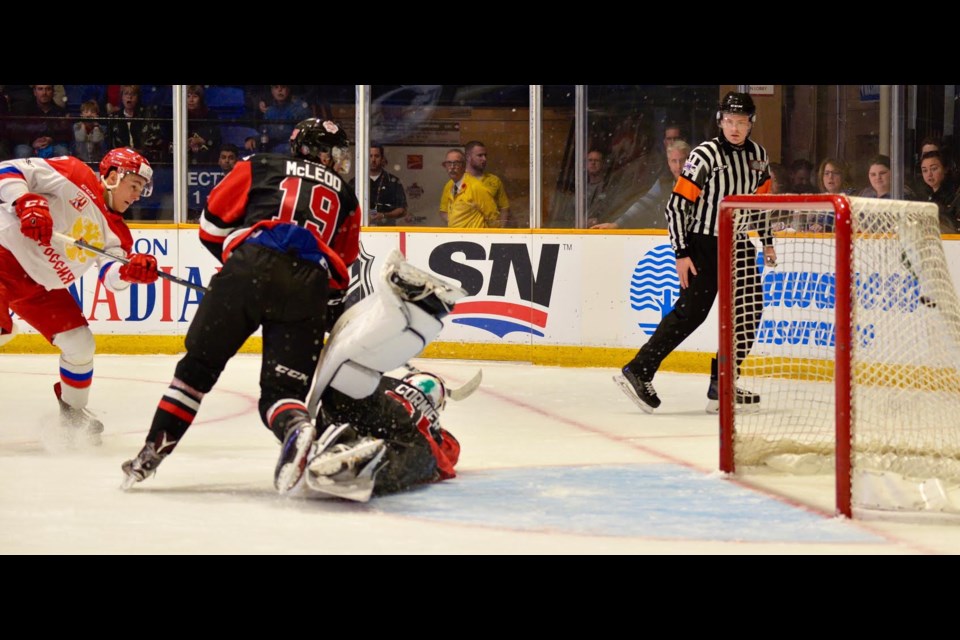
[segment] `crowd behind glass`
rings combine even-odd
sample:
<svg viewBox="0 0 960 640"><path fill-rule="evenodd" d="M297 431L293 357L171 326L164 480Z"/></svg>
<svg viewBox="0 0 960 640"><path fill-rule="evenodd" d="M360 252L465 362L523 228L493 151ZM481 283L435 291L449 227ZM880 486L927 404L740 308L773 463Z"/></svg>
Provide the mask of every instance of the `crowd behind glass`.
<svg viewBox="0 0 960 640"><path fill-rule="evenodd" d="M518 85L373 85L369 113L370 177L381 194L381 184L402 189L386 216L371 212L370 224L529 228L529 87ZM716 135L715 110L722 88L716 85L673 87L633 85L589 86L587 93L587 141L581 169L586 222L577 224L574 86L543 87L541 187L543 228L665 228L663 206L690 148ZM174 221L172 196L174 161L173 93L171 85L0 85L0 159L73 155L95 166L108 149L128 145L145 155L158 171L154 194L136 207L131 220ZM178 221L195 221L210 188L242 158L257 152L287 152L290 131L304 117L338 120L354 139L356 87L339 85L186 85L188 211ZM869 92L851 95L850 87L816 88L812 108L803 109L801 88L784 87L777 93L782 106L778 131L754 131L771 150L774 193L830 193L889 199L893 191L891 157L881 152L879 113ZM901 169L903 199L933 201L939 206L942 233L958 233L958 195L951 123L936 101L951 99L951 89L921 87L914 102L933 104L911 117ZM777 221L777 230L831 232L830 219L790 217ZM844 100L845 111L828 109L833 99ZM337 168L351 180L356 168L345 165ZM413 203L434 215L415 215ZM398 170L404 175L379 182Z"/></svg>

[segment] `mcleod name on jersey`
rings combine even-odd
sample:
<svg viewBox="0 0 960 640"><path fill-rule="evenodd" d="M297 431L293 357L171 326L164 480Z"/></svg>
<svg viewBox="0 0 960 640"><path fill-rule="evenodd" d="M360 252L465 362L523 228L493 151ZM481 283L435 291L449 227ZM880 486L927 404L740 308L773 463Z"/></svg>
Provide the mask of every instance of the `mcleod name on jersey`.
<svg viewBox="0 0 960 640"><path fill-rule="evenodd" d="M335 171L310 160L275 154L257 154L238 163L211 192L200 221L200 237L202 242L218 259L225 262L233 250L243 242L252 241L285 253L293 253L307 260L320 262L329 268L332 288L345 289L349 281L348 265L355 261L359 252L359 233L361 214L356 196Z"/></svg>

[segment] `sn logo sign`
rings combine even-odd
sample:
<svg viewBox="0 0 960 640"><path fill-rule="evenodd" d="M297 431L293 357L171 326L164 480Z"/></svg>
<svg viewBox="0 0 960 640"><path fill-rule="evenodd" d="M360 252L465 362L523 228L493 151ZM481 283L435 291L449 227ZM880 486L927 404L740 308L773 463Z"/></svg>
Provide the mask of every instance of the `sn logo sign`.
<svg viewBox="0 0 960 640"><path fill-rule="evenodd" d="M453 311L454 323L470 326L492 333L501 338L512 332L522 332L544 337L542 330L546 327L557 267L560 245L556 244L541 245L539 260L535 270L528 246L522 243L491 243L488 252L482 244L465 241L443 243L434 248L429 257L429 268L439 275L454 281L464 288L471 298L483 298L459 302ZM485 283L485 273L469 263L490 262L489 280ZM516 294L507 295L511 274L516 284Z"/></svg>

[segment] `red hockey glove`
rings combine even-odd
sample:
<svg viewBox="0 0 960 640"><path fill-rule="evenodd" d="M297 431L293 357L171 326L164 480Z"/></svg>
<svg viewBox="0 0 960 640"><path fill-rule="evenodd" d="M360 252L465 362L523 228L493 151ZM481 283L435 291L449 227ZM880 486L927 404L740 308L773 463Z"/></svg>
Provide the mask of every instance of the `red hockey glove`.
<svg viewBox="0 0 960 640"><path fill-rule="evenodd" d="M122 280L128 282L136 284L150 284L154 282L158 279L158 266L156 258L149 254L136 253L130 256L129 262L119 268L119 274Z"/></svg>
<svg viewBox="0 0 960 640"><path fill-rule="evenodd" d="M53 230L53 221L50 213L48 201L45 197L35 194L27 193L16 200L15 211L21 221L21 232L27 237L44 245L49 245Z"/></svg>

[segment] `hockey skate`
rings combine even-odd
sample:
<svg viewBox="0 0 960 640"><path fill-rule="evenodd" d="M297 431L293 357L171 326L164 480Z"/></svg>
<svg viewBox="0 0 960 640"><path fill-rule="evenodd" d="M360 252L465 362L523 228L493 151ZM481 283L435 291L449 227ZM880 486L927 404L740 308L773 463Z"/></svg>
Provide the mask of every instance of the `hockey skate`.
<svg viewBox="0 0 960 640"><path fill-rule="evenodd" d="M660 407L661 402L650 380L642 380L626 365L622 370L622 375L614 375L613 379L625 394L642 410L646 413L652 414L656 408Z"/></svg>
<svg viewBox="0 0 960 640"><path fill-rule="evenodd" d="M151 476L155 473L158 466L166 456L166 454L158 454L153 443L147 443L138 454L136 458L127 461L122 464L122 470L126 474L120 489L127 490L135 484L142 481Z"/></svg>
<svg viewBox="0 0 960 640"><path fill-rule="evenodd" d="M57 382L53 387L60 407L60 424L64 438L75 444L82 442L98 447L102 441L101 435L104 429L104 424L85 408L73 408L63 400L61 383Z"/></svg>
<svg viewBox="0 0 960 640"><path fill-rule="evenodd" d="M386 280L397 292L400 297L419 306L436 317L441 318L449 314L457 301L468 294L465 290L428 273L408 263L399 251L394 250L388 255L383 274Z"/></svg>
<svg viewBox="0 0 960 640"><path fill-rule="evenodd" d="M739 387L735 387L735 405L738 410L746 410L750 412L759 411L760 395ZM719 398L718 379L711 378L707 394L708 400L706 412L710 414L715 414L719 413Z"/></svg>
<svg viewBox="0 0 960 640"><path fill-rule="evenodd" d="M375 475L385 464L386 445L383 440L370 437L359 438L349 424L330 425L318 441L315 452L306 465L306 485L312 492L322 494L317 497L336 497L359 502L368 502L375 486Z"/></svg>
<svg viewBox="0 0 960 640"><path fill-rule="evenodd" d="M294 490L302 481L305 467L316 435L316 429L310 421L305 418L292 424L287 430L281 448L280 456L275 470L274 485L279 493L286 494Z"/></svg>

